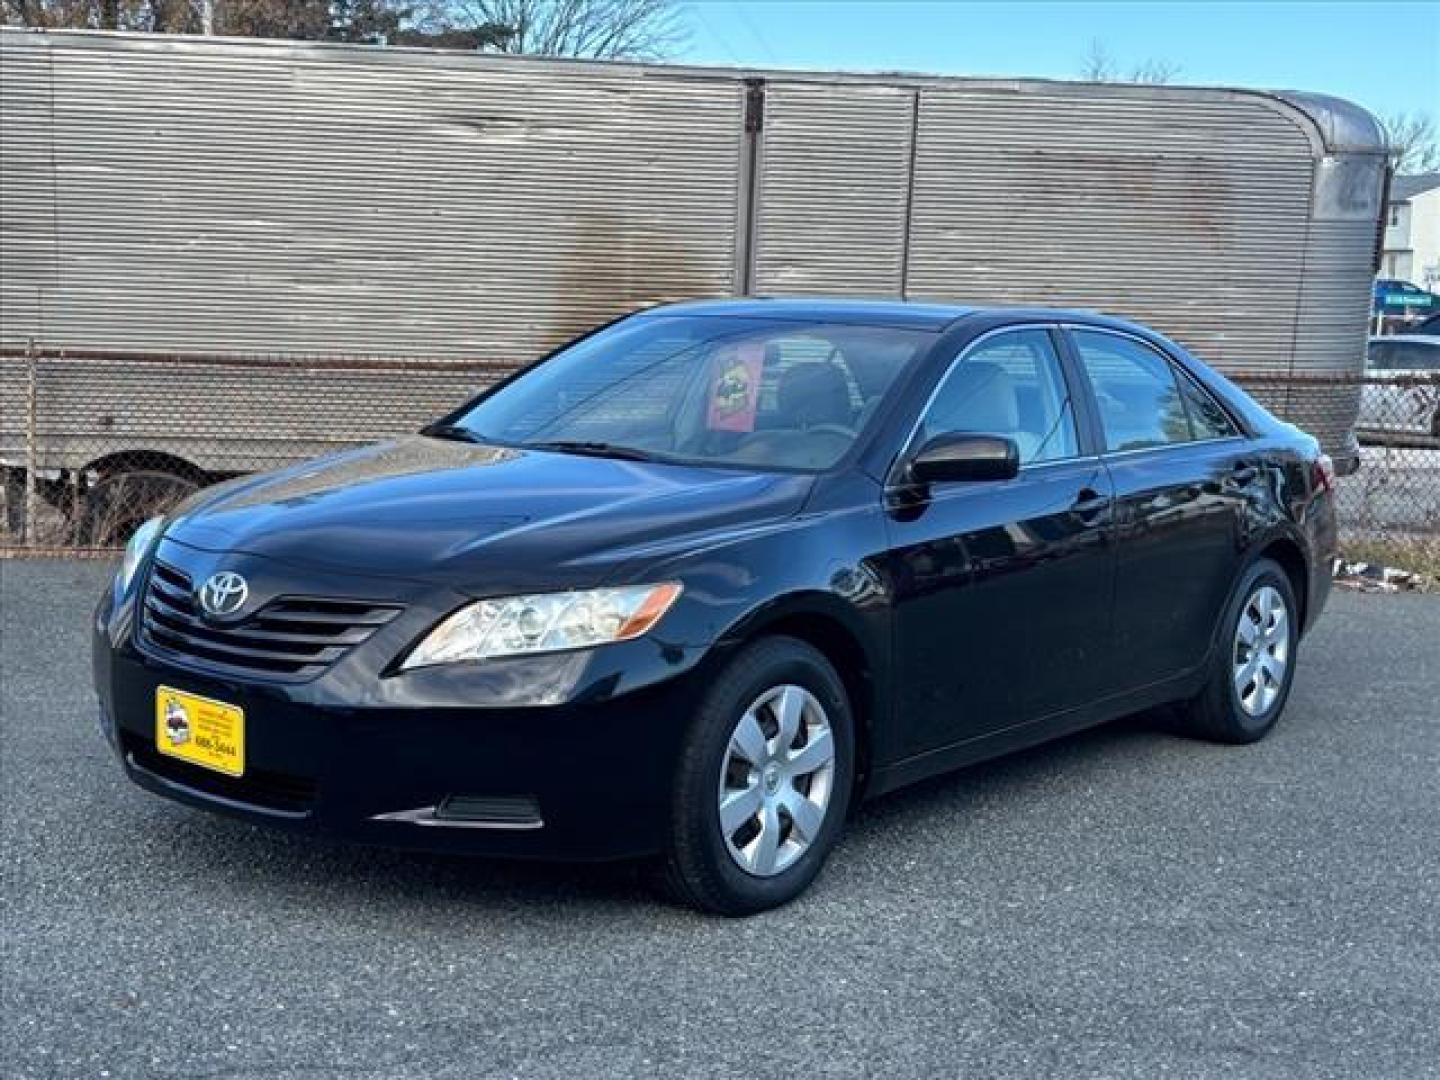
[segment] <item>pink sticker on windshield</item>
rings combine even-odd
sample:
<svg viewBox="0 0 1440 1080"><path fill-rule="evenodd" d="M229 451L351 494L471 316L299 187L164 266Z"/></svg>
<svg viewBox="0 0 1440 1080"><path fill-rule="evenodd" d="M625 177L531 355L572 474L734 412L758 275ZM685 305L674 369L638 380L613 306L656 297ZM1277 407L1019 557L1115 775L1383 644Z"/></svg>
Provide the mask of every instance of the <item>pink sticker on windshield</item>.
<svg viewBox="0 0 1440 1080"><path fill-rule="evenodd" d="M717 358L711 385L707 427L713 431L754 432L765 347L759 344L743 344L732 352L728 350Z"/></svg>

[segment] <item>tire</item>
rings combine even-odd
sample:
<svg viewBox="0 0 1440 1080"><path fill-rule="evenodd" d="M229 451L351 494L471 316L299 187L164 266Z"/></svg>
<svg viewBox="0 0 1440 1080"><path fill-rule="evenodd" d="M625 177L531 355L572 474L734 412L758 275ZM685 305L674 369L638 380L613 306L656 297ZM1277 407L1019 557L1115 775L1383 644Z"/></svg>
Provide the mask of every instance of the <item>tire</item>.
<svg viewBox="0 0 1440 1080"><path fill-rule="evenodd" d="M800 895L814 880L842 832L854 783L854 717L842 681L824 655L796 638L772 637L751 643L725 666L704 696L682 744L672 795L668 840L663 859L663 881L672 897L702 910L728 916L749 915L782 905ZM739 826L727 834L722 824L721 799L734 811L728 821ZM787 744L781 716L792 717L793 737Z"/></svg>
<svg viewBox="0 0 1440 1080"><path fill-rule="evenodd" d="M23 534L26 514L26 496L25 475L23 470L6 468L3 470L4 500L3 532L6 537L17 539Z"/></svg>
<svg viewBox="0 0 1440 1080"><path fill-rule="evenodd" d="M1250 566L1241 577L1218 625L1209 676L1203 689L1179 709L1180 728L1187 734L1227 744L1250 744L1266 736L1281 716L1293 684L1299 636L1299 609L1290 580L1284 570L1272 560L1263 559ZM1258 638L1254 646L1241 640L1242 620ZM1274 604L1283 605L1284 627L1280 628Z"/></svg>
<svg viewBox="0 0 1440 1080"><path fill-rule="evenodd" d="M163 513L199 489L199 484L192 478L158 470L134 470L104 476L84 493L75 523L75 542L82 547L106 548L123 547L138 526L151 517Z"/></svg>

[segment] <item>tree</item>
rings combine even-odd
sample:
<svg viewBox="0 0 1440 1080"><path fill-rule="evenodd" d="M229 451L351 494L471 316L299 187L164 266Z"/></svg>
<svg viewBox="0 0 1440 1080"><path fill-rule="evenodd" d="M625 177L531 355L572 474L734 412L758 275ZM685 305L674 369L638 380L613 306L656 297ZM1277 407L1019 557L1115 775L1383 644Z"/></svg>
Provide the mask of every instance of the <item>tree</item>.
<svg viewBox="0 0 1440 1080"><path fill-rule="evenodd" d="M495 43L492 47L504 52L603 59L657 59L670 53L683 41L686 32L675 0L436 0L417 21L419 29L431 31L473 30L489 36Z"/></svg>
<svg viewBox="0 0 1440 1080"><path fill-rule="evenodd" d="M142 0L0 0L4 24L48 29L58 28L125 30L153 30L156 17L153 5Z"/></svg>
<svg viewBox="0 0 1440 1080"><path fill-rule="evenodd" d="M1104 44L1098 39L1091 39L1088 50L1083 60L1080 72L1081 79L1091 82L1111 82L1116 80L1116 66L1113 58Z"/></svg>
<svg viewBox="0 0 1440 1080"><path fill-rule="evenodd" d="M220 35L307 40L324 40L331 36L331 21L330 4L324 0L216 0L214 14L215 32Z"/></svg>
<svg viewBox="0 0 1440 1080"><path fill-rule="evenodd" d="M1418 111L1413 113L1399 112L1389 114L1382 119L1392 150L1396 172L1400 174L1413 174L1440 171L1440 135L1437 131L1433 115Z"/></svg>
<svg viewBox="0 0 1440 1080"><path fill-rule="evenodd" d="M597 58L652 59L667 54L682 42L685 32L675 0L414 0L175 0L0 0L4 24L34 27L118 30L165 33L216 33L230 36L365 42Z"/></svg>
<svg viewBox="0 0 1440 1080"><path fill-rule="evenodd" d="M46 28L98 29L164 33L204 33L209 29L221 35L339 41L382 42L393 40L412 16L413 6L390 0L210 0L208 5L199 0L0 0L6 24ZM207 8L211 16L211 28L203 24Z"/></svg>
<svg viewBox="0 0 1440 1080"><path fill-rule="evenodd" d="M1167 61L1152 58L1132 67L1128 73L1123 73L1119 65L1102 41L1093 38L1081 66L1080 75L1086 81L1103 83L1126 82L1155 85L1169 84L1180 72L1179 66Z"/></svg>

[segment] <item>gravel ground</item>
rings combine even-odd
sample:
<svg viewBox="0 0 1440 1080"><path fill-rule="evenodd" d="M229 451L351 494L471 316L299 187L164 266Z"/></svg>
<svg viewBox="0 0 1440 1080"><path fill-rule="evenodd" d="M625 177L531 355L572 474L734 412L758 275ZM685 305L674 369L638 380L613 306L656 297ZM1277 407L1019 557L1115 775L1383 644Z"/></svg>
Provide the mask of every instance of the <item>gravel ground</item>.
<svg viewBox="0 0 1440 1080"><path fill-rule="evenodd" d="M813 893L785 910L744 921L711 920L655 901L634 869L515 865L369 850L277 835L154 799L125 782L94 727L86 623L108 567L85 562L0 562L3 812L3 1073L6 1077L371 1078L775 1076L1440 1077L1440 597L1340 595L1304 650L1289 713L1271 740L1246 750L1204 745L1123 723L889 797L865 808Z"/></svg>

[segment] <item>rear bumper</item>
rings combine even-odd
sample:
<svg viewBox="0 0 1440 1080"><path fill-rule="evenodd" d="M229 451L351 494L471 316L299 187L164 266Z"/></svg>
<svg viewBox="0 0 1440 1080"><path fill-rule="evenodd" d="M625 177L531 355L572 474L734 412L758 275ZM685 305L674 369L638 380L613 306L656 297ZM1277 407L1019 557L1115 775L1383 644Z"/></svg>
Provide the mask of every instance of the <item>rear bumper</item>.
<svg viewBox="0 0 1440 1080"><path fill-rule="evenodd" d="M1334 494L1326 493L1314 500L1305 518L1304 525L1309 548L1307 594L1305 598L1305 619L1302 633L1308 633L1323 613L1332 590L1335 563L1339 556L1339 536Z"/></svg>
<svg viewBox="0 0 1440 1080"><path fill-rule="evenodd" d="M555 705L495 708L436 702L433 685L426 704L385 706L345 704L338 687L314 683L291 686L247 684L167 666L122 643L112 644L103 604L95 627L94 672L102 728L131 780L146 790L193 806L291 830L319 832L382 845L505 856L587 860L651 854L663 845L674 765L699 680L687 662L675 676L607 700L595 695ZM237 705L245 712L245 775L235 779L157 753L154 725L156 690L160 684ZM463 799L467 819L445 818L457 805Z"/></svg>

